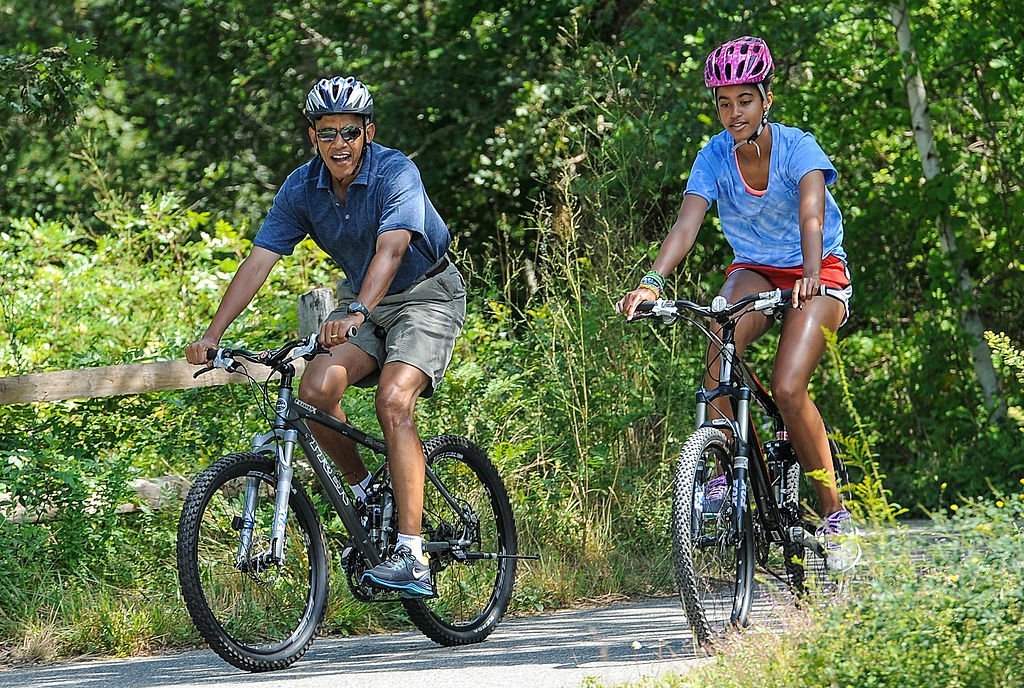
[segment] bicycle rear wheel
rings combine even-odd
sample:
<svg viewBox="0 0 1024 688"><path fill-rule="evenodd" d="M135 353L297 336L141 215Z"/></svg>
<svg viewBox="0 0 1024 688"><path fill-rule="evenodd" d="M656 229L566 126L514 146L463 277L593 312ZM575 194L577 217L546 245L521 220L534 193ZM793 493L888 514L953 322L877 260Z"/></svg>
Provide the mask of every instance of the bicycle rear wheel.
<svg viewBox="0 0 1024 688"><path fill-rule="evenodd" d="M324 616L328 594L329 572L325 539L317 514L305 491L294 481L290 497L283 562L273 563L268 559L276 489L276 462L249 452L223 457L199 475L186 498L178 528L177 559L180 585L187 609L199 633L222 659L243 670L257 672L286 668L302 656L312 642ZM251 544L245 552L240 543L243 509L248 489L255 493L256 503Z"/></svg>
<svg viewBox="0 0 1024 688"><path fill-rule="evenodd" d="M809 591L830 592L834 590L836 582L827 561L812 549L797 543L789 543L784 547L785 565L791 588L799 595ZM807 475L796 460L794 455L786 473L784 491L785 503L796 509L801 523L808 532L814 534L812 525L820 516L820 505L812 476ZM836 486L842 496L848 490L850 479L839 445L832 437L828 441L835 474Z"/></svg>
<svg viewBox="0 0 1024 688"><path fill-rule="evenodd" d="M436 596L425 599L403 599L403 604L415 625L428 637L441 645L450 646L481 642L492 632L506 611L511 597L517 561L509 557L518 554L514 519L506 490L497 472L483 451L464 438L453 436L439 436L424 443L426 460L438 482L427 479L425 488L422 531L425 549L431 550L429 557Z"/></svg>
<svg viewBox="0 0 1024 688"><path fill-rule="evenodd" d="M711 643L731 628L747 625L754 589L754 537L750 509L746 509L743 531L736 538L732 532L733 488L731 484L722 507L717 513L704 513L704 496L708 482L717 474L717 466L731 466L733 462L725 435L715 428L701 428L687 439L677 463L673 495L672 518L673 554L681 601L696 639L702 645Z"/></svg>

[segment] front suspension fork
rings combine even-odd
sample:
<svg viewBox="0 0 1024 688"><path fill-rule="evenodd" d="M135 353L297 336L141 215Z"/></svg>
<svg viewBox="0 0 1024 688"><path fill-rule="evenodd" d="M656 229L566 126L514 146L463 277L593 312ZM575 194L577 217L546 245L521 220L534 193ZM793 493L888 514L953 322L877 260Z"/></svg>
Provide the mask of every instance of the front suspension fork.
<svg viewBox="0 0 1024 688"><path fill-rule="evenodd" d="M285 536L293 473L292 460L298 437L297 430L279 428L253 437L253 451L258 454L264 454L272 451L277 456L274 512L270 537L270 549L268 553L273 561L279 562L284 560ZM251 551L256 509L258 505L259 478L250 476L247 480L236 563L236 567L244 567L250 562L252 555Z"/></svg>

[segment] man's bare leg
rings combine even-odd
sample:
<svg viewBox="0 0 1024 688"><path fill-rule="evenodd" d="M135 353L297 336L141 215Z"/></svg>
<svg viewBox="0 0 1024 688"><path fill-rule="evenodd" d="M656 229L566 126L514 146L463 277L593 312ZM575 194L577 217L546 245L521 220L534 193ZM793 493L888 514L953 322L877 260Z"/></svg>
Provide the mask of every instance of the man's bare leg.
<svg viewBox="0 0 1024 688"><path fill-rule="evenodd" d="M347 343L333 349L330 355L316 356L307 366L300 381L299 398L342 421L346 421L347 417L340 405L340 400L351 383L362 379L377 369L377 360L352 344ZM367 470L353 441L316 423L309 423L309 427L316 441L332 459L350 485L356 484L366 477Z"/></svg>

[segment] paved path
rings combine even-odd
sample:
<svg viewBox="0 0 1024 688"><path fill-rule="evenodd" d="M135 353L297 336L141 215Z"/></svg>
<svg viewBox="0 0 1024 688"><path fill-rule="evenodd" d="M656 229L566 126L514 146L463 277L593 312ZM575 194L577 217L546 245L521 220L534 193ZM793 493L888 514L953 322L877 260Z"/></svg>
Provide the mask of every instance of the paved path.
<svg viewBox="0 0 1024 688"><path fill-rule="evenodd" d="M270 688L377 688L387 682L424 688L463 686L467 688L576 688L591 677L608 686L673 671L682 672L709 660L694 650L692 635L676 597L549 613L541 616L504 620L490 638L482 644L459 648L440 648L416 631L349 638L319 638L301 660L287 670L262 674L248 674L235 669L208 650L123 660L97 660L0 670L0 688L232 688L243 685ZM751 614L754 624L771 627L778 624L777 605L786 603L778 594L778 585L770 581L754 601ZM909 534L929 540L943 539L930 522L916 521L902 524Z"/></svg>
<svg viewBox="0 0 1024 688"><path fill-rule="evenodd" d="M441 648L416 632L334 639L319 638L304 657L286 671L250 675L232 668L209 650L134 659L79 662L0 671L0 688L233 688L237 686L259 686L263 688L373 688L387 683L424 688L463 686L470 688L507 688L514 685L535 688L574 688L592 676L608 686L672 670L682 672L707 658L695 656L691 635L676 597L577 610L560 611L535 617L504 620L485 643L461 648Z"/></svg>

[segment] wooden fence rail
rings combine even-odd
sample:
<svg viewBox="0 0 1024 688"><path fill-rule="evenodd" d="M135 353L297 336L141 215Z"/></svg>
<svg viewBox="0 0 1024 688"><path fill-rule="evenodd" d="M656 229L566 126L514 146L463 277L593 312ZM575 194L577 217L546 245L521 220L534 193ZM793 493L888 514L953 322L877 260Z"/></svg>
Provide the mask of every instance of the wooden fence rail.
<svg viewBox="0 0 1024 688"><path fill-rule="evenodd" d="M247 381L244 376L216 370L193 379L197 367L179 360L30 374L0 378L0 405L95 398L214 386ZM151 508L177 506L189 488L190 482L183 476L173 475L154 478L139 478L130 485L140 504L145 503ZM298 306L299 333L316 332L335 304L333 289L316 289L299 297ZM36 522L51 520L56 515L52 510L32 511L12 502L10 495L0 493L0 518L20 522ZM266 367L247 363L247 370L257 379L265 379L271 372ZM139 510L138 504L124 504L117 507L119 514ZM305 362L301 359L295 361L297 374L301 375Z"/></svg>
<svg viewBox="0 0 1024 688"><path fill-rule="evenodd" d="M218 370L193 378L197 368L182 360L178 360L30 374L0 378L0 405L36 402L49 402L73 399L83 399L215 386L246 381L243 376ZM317 289L301 296L298 303L299 331L305 334L317 330L334 306L333 290ZM248 363L247 367L256 379L268 377L269 369ZM300 376L305 362L300 359L295 365Z"/></svg>

